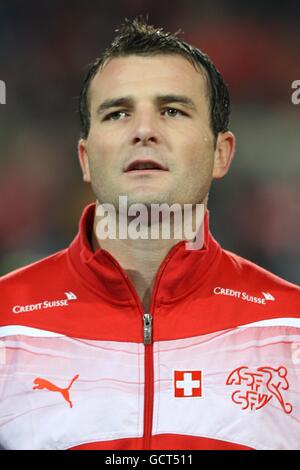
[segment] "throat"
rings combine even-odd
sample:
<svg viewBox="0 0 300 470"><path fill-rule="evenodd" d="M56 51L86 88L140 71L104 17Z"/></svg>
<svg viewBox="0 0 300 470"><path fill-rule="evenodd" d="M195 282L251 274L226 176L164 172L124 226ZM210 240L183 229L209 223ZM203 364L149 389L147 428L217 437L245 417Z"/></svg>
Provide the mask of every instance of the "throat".
<svg viewBox="0 0 300 470"><path fill-rule="evenodd" d="M129 278L134 286L139 298L141 303L142 303L144 312L146 313L150 312L152 295L154 280L155 274L152 274L149 278L149 272L148 275L143 275L143 273L138 272L131 269L127 269L126 272Z"/></svg>

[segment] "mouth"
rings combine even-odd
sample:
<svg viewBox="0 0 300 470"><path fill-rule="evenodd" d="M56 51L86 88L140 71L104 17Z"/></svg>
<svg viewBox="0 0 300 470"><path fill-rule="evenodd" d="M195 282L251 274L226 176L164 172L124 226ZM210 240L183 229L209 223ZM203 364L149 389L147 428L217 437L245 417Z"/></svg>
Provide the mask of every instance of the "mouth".
<svg viewBox="0 0 300 470"><path fill-rule="evenodd" d="M155 173L167 171L169 170L159 162L158 162L154 160L147 159L149 160L138 160L138 159L133 161L125 168L124 172L127 173L135 174L140 173L138 174L149 173Z"/></svg>

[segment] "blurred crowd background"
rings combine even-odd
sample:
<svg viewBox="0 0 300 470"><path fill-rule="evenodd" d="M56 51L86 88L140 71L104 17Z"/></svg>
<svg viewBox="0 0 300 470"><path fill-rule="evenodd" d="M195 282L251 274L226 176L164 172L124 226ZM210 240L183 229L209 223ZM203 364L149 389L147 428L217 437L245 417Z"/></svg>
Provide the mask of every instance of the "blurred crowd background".
<svg viewBox="0 0 300 470"><path fill-rule="evenodd" d="M167 2L151 0L71 1L16 1L0 0L0 79L6 82L6 105L0 105L0 275L65 247L75 235L82 208L94 199L89 186L83 183L77 161L77 142L79 134L79 118L77 110L77 100L81 84L90 63L107 47L114 35L114 30L124 19L149 14L149 22L172 32L182 29L184 39L208 53L223 75L230 89L232 100L231 130L237 135L237 151L231 171L226 178L215 182L209 200L212 233L224 247L248 258L292 282L300 283L300 211L299 207L300 183L300 106L292 103L292 82L300 78L300 2L258 1L174 0Z"/></svg>

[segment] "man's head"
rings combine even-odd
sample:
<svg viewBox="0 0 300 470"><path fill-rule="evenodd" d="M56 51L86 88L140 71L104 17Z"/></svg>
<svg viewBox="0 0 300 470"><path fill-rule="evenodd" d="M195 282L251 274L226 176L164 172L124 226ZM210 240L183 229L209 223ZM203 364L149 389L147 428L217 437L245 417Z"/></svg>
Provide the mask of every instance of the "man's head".
<svg viewBox="0 0 300 470"><path fill-rule="evenodd" d="M91 67L84 82L80 96L81 139L79 143L79 157L85 181L90 181L98 202L116 204L119 195L127 195L129 203L139 202L150 203L203 203L209 190L212 179L222 177L229 168L234 150L234 136L228 131L230 108L229 94L221 76L206 54L172 35L138 20L125 22L112 44ZM152 160L166 170L146 173L127 171L129 164L138 161Z"/></svg>
<svg viewBox="0 0 300 470"><path fill-rule="evenodd" d="M194 67L203 73L206 80L212 130L216 139L219 132L224 132L228 130L230 113L230 99L227 87L221 75L213 63L207 55L197 48L181 40L177 37L177 33L173 34L163 32L162 28L156 28L136 19L131 22L127 20L125 22L117 32L119 33L110 46L106 50L91 66L86 76L81 90L79 102L79 112L81 124L81 137L86 139L88 135L90 127L90 100L89 91L91 82L97 73L107 61L117 57L124 57L132 55L146 56L165 55L175 54L180 55L190 61Z"/></svg>

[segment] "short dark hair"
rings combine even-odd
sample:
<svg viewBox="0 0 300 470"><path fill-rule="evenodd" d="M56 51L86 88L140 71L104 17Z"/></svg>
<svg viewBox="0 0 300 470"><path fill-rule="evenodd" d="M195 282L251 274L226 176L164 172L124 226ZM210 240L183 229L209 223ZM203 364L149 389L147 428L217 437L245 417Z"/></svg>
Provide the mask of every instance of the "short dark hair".
<svg viewBox="0 0 300 470"><path fill-rule="evenodd" d="M79 103L79 110L81 126L81 138L87 138L90 128L89 91L90 85L97 72L107 60L118 57L123 57L132 55L149 56L169 54L177 54L182 56L191 62L198 71L204 71L206 77L210 111L211 123L211 127L216 138L219 132L223 132L228 131L230 111L230 99L228 89L220 73L206 53L195 47L177 38L180 31L173 34L166 32L161 28L156 28L148 24L141 18L137 18L131 21L127 19L116 31L117 35L111 44L104 52L91 66L85 78L80 92Z"/></svg>

